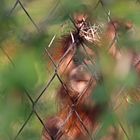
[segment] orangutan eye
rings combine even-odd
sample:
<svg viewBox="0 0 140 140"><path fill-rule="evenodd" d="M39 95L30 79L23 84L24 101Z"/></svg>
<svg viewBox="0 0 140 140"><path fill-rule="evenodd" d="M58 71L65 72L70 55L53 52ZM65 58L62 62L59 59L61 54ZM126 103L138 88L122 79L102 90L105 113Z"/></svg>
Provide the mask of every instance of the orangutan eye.
<svg viewBox="0 0 140 140"><path fill-rule="evenodd" d="M78 57L74 57L73 60L75 64L79 64L80 62Z"/></svg>
<svg viewBox="0 0 140 140"><path fill-rule="evenodd" d="M78 65L82 64L85 58L84 54L79 51L76 51L78 52L74 55L73 60L74 64Z"/></svg>

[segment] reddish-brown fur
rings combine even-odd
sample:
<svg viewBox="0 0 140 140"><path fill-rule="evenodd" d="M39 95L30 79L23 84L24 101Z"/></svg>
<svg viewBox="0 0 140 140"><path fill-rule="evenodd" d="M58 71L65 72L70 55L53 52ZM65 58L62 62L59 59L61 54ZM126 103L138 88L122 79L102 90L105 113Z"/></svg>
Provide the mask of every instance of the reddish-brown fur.
<svg viewBox="0 0 140 140"><path fill-rule="evenodd" d="M88 54L91 58L96 58L96 55L92 49L88 48L84 48L77 42L75 46L69 50L69 52L66 51L72 46L71 36L69 36L64 38L60 44L61 46L61 55L53 56L54 60L59 60L67 52L67 54L62 60L58 69L58 73L64 77L63 81L63 85L62 85L57 93L57 97L60 105L60 110L58 114L54 117L47 118L46 127L49 131L49 135L44 128L43 132L43 136L42 140L51 140L51 138L57 140L86 140L91 139L90 136L95 133L99 125L98 120L102 114L106 109L108 103L96 104L92 98L92 94L95 88L98 83L96 79L84 64L91 65L91 62L87 57ZM106 32L104 36L108 44L110 44L113 39L115 35L115 32L119 30L119 28L125 28L126 30L131 28L131 23L125 23L117 21L113 21L108 24ZM115 42L108 51L116 60L121 59L122 55L116 47ZM112 129L107 136L102 138L102 140L118 140L117 136L114 130L116 128L112 128ZM82 58L78 60L82 62L75 62L77 60L80 54ZM78 34L74 33L73 36L76 38ZM81 42L84 40L76 39ZM139 64L136 69L139 70ZM133 58L134 61L137 58Z"/></svg>

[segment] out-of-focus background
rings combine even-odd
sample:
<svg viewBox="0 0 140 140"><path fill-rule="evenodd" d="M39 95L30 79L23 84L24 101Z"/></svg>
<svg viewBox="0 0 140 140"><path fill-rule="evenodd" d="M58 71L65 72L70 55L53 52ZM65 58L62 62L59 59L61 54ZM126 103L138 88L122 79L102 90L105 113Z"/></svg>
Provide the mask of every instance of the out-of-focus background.
<svg viewBox="0 0 140 140"><path fill-rule="evenodd" d="M117 39L120 47L138 52L140 47L140 4L139 0L103 0L98 2L98 0L16 0L1 0L0 3L0 140L40 140L43 126L42 122L47 117L51 116L56 113L58 109L56 100L55 99L56 92L60 84L60 82L57 77L53 77L54 73L54 69L49 67L50 60L45 50L55 34L56 39L64 38L62 36L67 34L74 29L74 27L69 17L78 11L88 11L90 17L101 23L105 23L112 19L121 19L132 22L133 26L130 32L118 34ZM133 70L126 76L122 78L121 76L116 79L110 75L110 69L105 67L105 75L109 76L106 82L105 86L111 90L116 86L114 86L119 80L120 85L125 85L129 91L129 94L123 93L123 96L117 96L115 100L121 104L116 112L109 112L103 116L103 123L105 126L102 131L103 133L110 123L121 123L123 133L126 133L124 140L128 140L127 133L131 140L140 140L140 115L139 90L133 91L138 82L138 77ZM107 56L103 54L103 66L107 64L108 68L112 62ZM94 97L100 100L104 99L104 95L99 94L102 97ZM102 92L102 88L95 92ZM127 107L125 108L125 103L127 103Z"/></svg>

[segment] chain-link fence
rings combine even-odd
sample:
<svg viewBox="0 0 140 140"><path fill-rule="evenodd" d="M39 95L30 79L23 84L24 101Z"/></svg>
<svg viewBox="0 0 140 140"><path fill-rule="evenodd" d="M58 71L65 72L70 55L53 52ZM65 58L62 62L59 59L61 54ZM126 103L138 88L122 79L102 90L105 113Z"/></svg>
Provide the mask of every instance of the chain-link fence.
<svg viewBox="0 0 140 140"><path fill-rule="evenodd" d="M39 138L35 133L31 134L30 127L27 127L28 123L36 123L36 125L40 124L42 125L35 130L40 132L40 139L47 140L74 140L99 139L112 140L131 139L129 133L132 132L127 125L128 125L125 120L121 119L122 113L131 101L127 98L130 97L125 91L132 91L137 84L135 84L137 79L134 71L133 73L133 68L139 69L139 55L134 53L135 56L128 50L127 53L123 46L127 40L126 32L131 30L132 26L131 22L124 21L123 19L114 19L112 11L108 9L113 1L105 1L100 0L92 2L87 1L87 5L82 1L77 2L64 0L65 1L57 1L53 2L53 7L44 21L40 23L34 19L26 9L26 7L30 10L28 6L32 1L27 2L25 1L16 0L12 8L8 13L6 18L11 18L14 13L21 9L30 21L39 34L34 35L43 38L44 32L56 21L60 24L64 32L66 32L64 37L62 33L61 41L56 37L59 31L55 30L56 34L52 35L52 38L49 36L47 41L49 45L41 47L41 57L47 61L47 70L45 71L48 76L43 84L43 89L41 84L41 86L34 89L30 85L16 83L23 93L23 97L19 97L15 94L16 101L11 102L15 102L21 98L27 103L21 105L26 107L26 114L24 119L20 124L11 124L14 131L13 136L6 138L15 140L24 139L24 135L28 135L26 139L37 139ZM15 69L18 67L20 71L30 71L30 64L37 59L29 60L31 54L28 56L25 55L27 61L21 61L13 60L5 50L5 47L1 47L1 51L12 65L10 71L14 70L16 78L16 73ZM22 35L23 39L29 38L29 46L33 34L26 34ZM29 69L23 66L28 60L29 62ZM42 42L35 37L35 45ZM25 79L24 74L20 73L21 79ZM119 58L124 59L124 63L119 62ZM56 107L54 98L56 99L59 107ZM138 99L139 88L137 88L136 94ZM118 114L118 108L122 108L123 105L123 109ZM40 114L41 110L46 111L43 115ZM25 54L28 52L26 46L25 46ZM33 92L38 92L34 98ZM31 122L33 116L35 117L35 121ZM122 57L124 53L120 50L125 50L125 55ZM46 30L44 28L44 26L49 26ZM41 68L37 72L42 73ZM46 101L41 104L40 100ZM132 69L129 74L128 69ZM58 18L56 13L60 14ZM122 68L124 64L126 68ZM127 83L127 80L132 82ZM19 92L14 90L14 93ZM67 21L68 25L64 23ZM44 53L42 55L42 48ZM114 77L114 70L116 74ZM29 75L27 75L27 82ZM50 112L48 114L47 108ZM53 110L51 114L51 108ZM20 117L18 121L20 123ZM19 57L18 59L23 59Z"/></svg>

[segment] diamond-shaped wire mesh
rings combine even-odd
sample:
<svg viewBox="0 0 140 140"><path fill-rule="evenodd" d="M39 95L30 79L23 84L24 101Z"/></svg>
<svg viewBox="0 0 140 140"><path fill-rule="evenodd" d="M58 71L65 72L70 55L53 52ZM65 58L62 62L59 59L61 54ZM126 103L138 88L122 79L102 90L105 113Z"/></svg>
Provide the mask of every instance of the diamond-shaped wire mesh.
<svg viewBox="0 0 140 140"><path fill-rule="evenodd" d="M30 125L32 125L32 118L34 117L41 131L43 126L43 132L40 132L40 136L42 140L85 140L89 139L91 140L98 139L98 132L102 130L102 122L100 125L99 119L106 110L110 107L108 103L109 101L108 97L101 102L97 103L92 99L94 91L98 85L103 89L104 93L108 92L105 87L104 73L101 68L100 64L97 59L101 57L98 51L110 51L118 41L117 26L117 22L113 20L111 16L111 12L106 6L105 2L101 0L94 2L94 11L98 10L98 8L102 9L102 13L106 23L110 25L112 30L114 30L113 35L110 39L105 50L99 49L107 42L101 43L103 42L102 38L104 38L103 33L105 29L105 26L97 22L92 25L86 18L87 15L82 15L82 18L77 15L72 16L74 10L68 9L62 6L68 1L56 1L52 9L48 15L46 21L40 23L34 19L28 10L30 11L30 7L26 5L26 1L16 0L12 8L8 14L9 19L14 13L18 13L18 10L21 9L30 21L32 25L37 31L39 37L41 33L44 26L48 24L48 19L52 20L55 16L54 15L55 11L59 12L61 5L63 8L63 12L66 12L67 17L70 23L74 28L68 27L71 30L66 37L62 37L62 40L58 40L57 47L51 47L55 45L56 40L56 35L49 39L48 45L44 47L44 56L47 61L50 68L47 68L48 75L49 75L43 86L37 90L32 90L26 87L22 87L22 91L28 104L25 108L28 110L23 122L20 123L20 128L18 127L17 133L13 136L14 140L23 139L24 133L31 133L26 131L30 131ZM117 125L111 127L110 134L107 138L104 138L104 140L113 140L118 139L114 133L120 131L124 133L126 138L129 139L129 136L126 131L120 120L118 120ZM16 64L2 47L1 48L2 51L13 66L13 68L16 67ZM51 108L53 110L51 114L42 115L41 110L43 111ZM121 91L119 87L118 95L125 91L125 85L124 84L121 89ZM60 45L64 46L63 47L63 52L61 54L57 54L60 49L61 51ZM34 91L38 93L34 96L30 93ZM124 28L128 28L132 25L127 24ZM112 107L111 110L110 116L114 113ZM30 35L26 36L25 34L25 38L30 38ZM64 31L67 25L63 25ZM117 57L120 54L112 54ZM51 99L52 104L48 104ZM78 7L76 3L74 8ZM50 51L50 48L53 48L53 51ZM91 46L95 46L92 49ZM103 52L101 55L105 55ZM139 63L139 59L138 61L136 65ZM55 99L57 100L57 105L55 100ZM44 122L45 117L47 118Z"/></svg>

